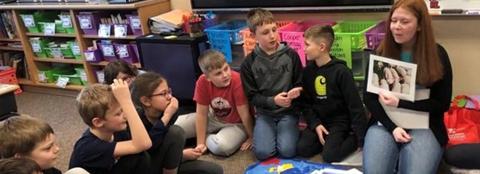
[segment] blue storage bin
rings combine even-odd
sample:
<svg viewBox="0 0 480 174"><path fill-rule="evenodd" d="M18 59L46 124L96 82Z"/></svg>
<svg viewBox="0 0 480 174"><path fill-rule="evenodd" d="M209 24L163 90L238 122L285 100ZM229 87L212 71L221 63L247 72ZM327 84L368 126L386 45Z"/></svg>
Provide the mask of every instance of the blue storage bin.
<svg viewBox="0 0 480 174"><path fill-rule="evenodd" d="M204 31L207 35L210 44L212 48L220 51L224 54L226 59L228 63L232 63L232 51L231 44L243 44L243 38L240 32L243 29L247 27L246 20L232 20L232 21L228 21L212 27L205 29Z"/></svg>

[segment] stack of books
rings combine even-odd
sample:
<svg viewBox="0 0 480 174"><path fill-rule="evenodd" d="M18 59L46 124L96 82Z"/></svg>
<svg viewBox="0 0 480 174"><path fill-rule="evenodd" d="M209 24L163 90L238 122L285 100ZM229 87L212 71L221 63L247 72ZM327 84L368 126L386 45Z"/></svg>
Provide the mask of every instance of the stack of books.
<svg viewBox="0 0 480 174"><path fill-rule="evenodd" d="M182 28L183 22L183 16L189 16L193 13L192 12L187 10L176 9L169 12L156 16L150 18L150 29L153 33L157 34L169 32L173 32Z"/></svg>

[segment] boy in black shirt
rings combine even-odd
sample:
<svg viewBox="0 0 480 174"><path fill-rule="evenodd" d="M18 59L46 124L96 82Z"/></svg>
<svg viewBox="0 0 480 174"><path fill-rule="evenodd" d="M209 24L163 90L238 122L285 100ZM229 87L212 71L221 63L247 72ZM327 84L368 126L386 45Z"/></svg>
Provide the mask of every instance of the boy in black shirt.
<svg viewBox="0 0 480 174"><path fill-rule="evenodd" d="M353 152L359 147L362 147L366 128L366 118L363 105L353 79L352 73L344 61L332 57L329 53L334 40L334 34L333 29L329 26L314 26L307 30L304 34L307 58L310 61L304 70L303 75L304 92L302 95L304 109L304 113L308 126L301 134L299 142L297 146L297 154L306 157L310 157L320 152L323 145L323 150L322 157L325 162L336 162L340 161Z"/></svg>
<svg viewBox="0 0 480 174"><path fill-rule="evenodd" d="M77 167L81 167L91 173L113 173L150 173L150 158L148 153L143 152L150 148L152 143L146 130L132 102L128 85L125 81L114 79L114 83L110 86L101 84L96 84L85 87L81 92L77 98L77 104L79 112L83 120L90 128L86 130L82 136L75 144L70 161L70 168ZM126 133L127 123L130 131Z"/></svg>

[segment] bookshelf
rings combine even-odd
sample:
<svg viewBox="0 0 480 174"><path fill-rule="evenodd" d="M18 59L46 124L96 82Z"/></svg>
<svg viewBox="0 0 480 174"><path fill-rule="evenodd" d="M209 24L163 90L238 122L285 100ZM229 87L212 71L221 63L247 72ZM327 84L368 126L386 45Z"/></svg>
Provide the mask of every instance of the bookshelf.
<svg viewBox="0 0 480 174"><path fill-rule="evenodd" d="M53 82L44 82L42 73L47 69L57 66L67 66L76 69L84 69L87 82L82 85L66 85L63 89L76 90L81 90L83 85L97 83L96 74L96 70L102 69L108 62L104 61L97 63L86 62L83 53L87 48L92 46L94 41L99 40L108 40L130 44L135 42L137 35L128 35L124 37L101 37L97 35L87 34L81 29L78 15L83 12L99 12L103 14L137 14L140 21L142 34L149 33L148 23L148 18L154 16L161 14L170 10L170 0L147 0L128 4L111 4L69 3L16 3L0 5L0 18L4 16L9 17L10 29L2 29L0 26L0 53L4 51L24 53L25 71L26 76L18 78L19 84L52 88L60 88ZM46 34L41 32L32 32L25 25L23 15L36 13L34 12L43 12L52 13L56 15L69 15L73 32L65 33L58 32ZM32 45L31 38L46 40L45 42L61 45L65 42L75 42L81 51L81 57L74 58L52 57L54 49L50 49L50 56L39 56L38 52L34 53L34 48L37 49L36 45ZM22 45L14 47L7 45L9 43L16 43ZM140 67L140 63L134 63L135 66ZM4 21L0 20L0 25ZM15 33L12 37L10 33Z"/></svg>

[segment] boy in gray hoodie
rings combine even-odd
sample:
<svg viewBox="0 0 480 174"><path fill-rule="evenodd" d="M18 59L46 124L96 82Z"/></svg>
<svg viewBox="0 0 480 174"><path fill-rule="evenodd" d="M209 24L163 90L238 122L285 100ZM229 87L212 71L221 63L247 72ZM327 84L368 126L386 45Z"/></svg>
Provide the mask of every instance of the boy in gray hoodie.
<svg viewBox="0 0 480 174"><path fill-rule="evenodd" d="M278 42L278 34L276 25L271 12L263 9L253 9L247 15L249 28L255 37L258 43L253 52L246 56L245 60L241 66L241 77L245 93L251 105L255 106L256 116L256 123L254 127L253 138L254 151L257 159L264 160L277 154L281 157L286 158L290 158L296 156L296 144L299 132L298 127L298 112L294 100L300 95L302 88L302 67L300 59L297 53L292 49L286 45Z"/></svg>

